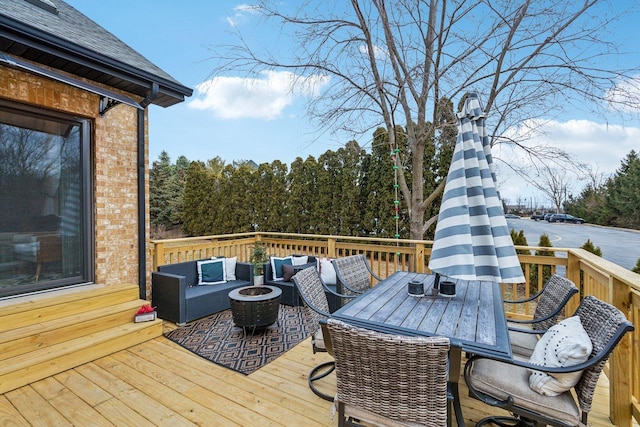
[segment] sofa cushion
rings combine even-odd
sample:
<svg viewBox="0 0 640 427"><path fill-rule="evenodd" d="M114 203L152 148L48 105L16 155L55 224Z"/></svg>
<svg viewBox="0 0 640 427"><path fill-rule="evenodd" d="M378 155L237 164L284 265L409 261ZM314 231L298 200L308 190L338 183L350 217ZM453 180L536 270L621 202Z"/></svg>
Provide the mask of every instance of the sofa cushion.
<svg viewBox="0 0 640 427"><path fill-rule="evenodd" d="M279 257L271 256L270 259L272 269L273 279L275 281L279 281L283 280L283 270L282 266L285 264L289 265L293 265L293 256L283 257Z"/></svg>
<svg viewBox="0 0 640 427"><path fill-rule="evenodd" d="M322 281L327 285L337 285L337 279L335 270L330 258L318 258L318 264L317 268L320 275Z"/></svg>
<svg viewBox="0 0 640 427"><path fill-rule="evenodd" d="M303 265L308 263L308 259L309 257L305 255L306 256L294 256L296 255L292 256L292 262L293 266L298 266Z"/></svg>
<svg viewBox="0 0 640 427"><path fill-rule="evenodd" d="M283 273L283 281L289 282L292 278L295 275L296 271L293 265L284 264L282 265Z"/></svg>
<svg viewBox="0 0 640 427"><path fill-rule="evenodd" d="M226 263L225 259L210 259L212 260L198 261L197 260L198 281L198 285L214 285L224 283L226 283L225 277Z"/></svg>
<svg viewBox="0 0 640 427"><path fill-rule="evenodd" d="M225 280L228 281L232 281L237 279L236 276L236 271L237 257L227 257L229 258L224 258L225 262Z"/></svg>
<svg viewBox="0 0 640 427"><path fill-rule="evenodd" d="M585 362L592 352L592 342L584 329L578 316L574 316L564 320L550 328L545 332L536 345L529 361L530 363L547 367L566 367ZM582 371L562 374L549 374L533 370L529 378L530 387L538 393L549 396L556 396L570 389L577 384L582 375Z"/></svg>

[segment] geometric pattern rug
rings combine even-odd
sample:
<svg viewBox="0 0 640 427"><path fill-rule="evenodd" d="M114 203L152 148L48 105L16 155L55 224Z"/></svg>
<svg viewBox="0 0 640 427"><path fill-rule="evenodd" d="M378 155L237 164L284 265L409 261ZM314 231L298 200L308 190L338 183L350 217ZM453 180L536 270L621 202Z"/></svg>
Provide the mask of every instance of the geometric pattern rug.
<svg viewBox="0 0 640 427"><path fill-rule="evenodd" d="M247 375L272 361L303 340L309 335L301 308L281 304L279 312L278 322L266 328L256 330L253 336L249 327L245 338L242 328L234 325L230 309L212 315L187 324L165 334L168 339L198 355L217 364Z"/></svg>

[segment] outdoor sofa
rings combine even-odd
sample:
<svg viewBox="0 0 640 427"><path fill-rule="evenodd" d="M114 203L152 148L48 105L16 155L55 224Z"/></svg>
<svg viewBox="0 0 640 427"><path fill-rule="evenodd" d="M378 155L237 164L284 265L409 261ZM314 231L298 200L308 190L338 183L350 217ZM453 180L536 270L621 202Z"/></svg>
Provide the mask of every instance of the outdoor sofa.
<svg viewBox="0 0 640 427"><path fill-rule="evenodd" d="M210 261L206 259L163 265L158 267L158 271L152 273L152 305L156 307L158 317L179 324L183 324L230 308L228 293L232 290L240 287L252 285L253 271L253 264L241 262L235 262L235 279L209 285L199 284L198 261Z"/></svg>

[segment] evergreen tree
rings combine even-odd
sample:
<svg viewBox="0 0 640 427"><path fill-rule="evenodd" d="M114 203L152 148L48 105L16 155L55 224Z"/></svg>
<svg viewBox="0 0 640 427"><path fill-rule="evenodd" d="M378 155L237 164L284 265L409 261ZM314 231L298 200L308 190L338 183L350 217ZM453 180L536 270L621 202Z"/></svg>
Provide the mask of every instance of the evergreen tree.
<svg viewBox="0 0 640 427"><path fill-rule="evenodd" d="M333 151L329 150L319 156L317 166L317 185L315 189L317 196L317 205L311 212L311 217L317 227L320 234L338 235L340 220L340 202L339 195L341 183L338 176L341 165L337 153Z"/></svg>
<svg viewBox="0 0 640 427"><path fill-rule="evenodd" d="M514 228L510 229L510 233L514 246L528 246L527 240L523 230L516 232ZM515 253L520 254L530 255L530 251L523 249L517 249ZM525 269L525 264L521 263L521 267L524 273Z"/></svg>
<svg viewBox="0 0 640 427"><path fill-rule="evenodd" d="M173 169L172 184L172 191L175 195L170 203L171 209L171 221L172 225L178 225L182 223L184 204L184 188L185 190L187 172L190 162L185 156L180 156L176 161L176 163Z"/></svg>
<svg viewBox="0 0 640 427"><path fill-rule="evenodd" d="M216 233L220 234L250 232L253 231L268 231L260 229L260 224L255 214L256 208L256 192L255 181L253 177L257 175L254 171L249 163L245 162L235 166L227 165L224 170L222 181L222 190L220 196L216 201L216 204L223 209L223 214L218 217L220 219L216 223Z"/></svg>
<svg viewBox="0 0 640 427"><path fill-rule="evenodd" d="M389 146L389 139L386 130L379 127L373 134L372 152L369 158L367 181L365 189L365 200L366 210L363 215L363 229L366 234L373 235L377 237L394 237L396 230L396 223L394 205L396 199L395 176L394 166L392 158L393 148ZM399 217L402 213L400 210L404 204L399 204Z"/></svg>
<svg viewBox="0 0 640 427"><path fill-rule="evenodd" d="M532 268L530 276L530 288L532 293L538 292L539 286L543 286L548 280L552 276L552 271L551 266L547 265L543 265L536 268ZM538 245L540 247L551 247L553 246L549 237L545 232L540 237ZM541 256L549 256L554 257L555 253L552 251L547 251L537 250L534 255ZM542 271L542 277L540 281L538 280L539 276L539 272L540 268Z"/></svg>
<svg viewBox="0 0 640 427"><path fill-rule="evenodd" d="M589 252L601 257L602 256L602 252L600 247L596 247L591 241L589 238L581 247L583 249L588 251Z"/></svg>
<svg viewBox="0 0 640 427"><path fill-rule="evenodd" d="M258 192L254 199L256 205L254 208L260 230L277 232L286 230L286 226L288 219L288 202L289 196L287 186L287 165L277 160L270 164L260 164L255 174L257 181L253 186L252 191Z"/></svg>
<svg viewBox="0 0 640 427"><path fill-rule="evenodd" d="M632 270L634 272L640 274L640 258L639 258L636 263L636 264Z"/></svg>
<svg viewBox="0 0 640 427"><path fill-rule="evenodd" d="M606 188L603 186L599 188L595 188L591 185L584 188L578 197L570 195L564 206L566 212L578 217L584 218L586 222L591 223L603 224L606 220L603 215L605 202Z"/></svg>
<svg viewBox="0 0 640 427"><path fill-rule="evenodd" d="M640 228L640 159L633 149L622 162L622 164L613 177L607 181L607 191L605 199L606 214L610 219L608 224L628 228Z"/></svg>
<svg viewBox="0 0 640 427"><path fill-rule="evenodd" d="M510 232L511 237L513 242L515 246L528 246L527 240L523 230L516 232L515 229L511 229ZM525 249L518 249L515 253L530 255L529 251Z"/></svg>
<svg viewBox="0 0 640 427"><path fill-rule="evenodd" d="M317 172L318 168L316 160L313 156L309 156L306 160L302 160L299 156L292 164L290 173L288 177L289 195L289 199L288 203L290 215L287 222L287 231L292 233L307 234L319 234L319 222L314 222L319 216L315 211L322 211L323 207L323 201L319 200L317 193Z"/></svg>
<svg viewBox="0 0 640 427"><path fill-rule="evenodd" d="M199 236L215 234L214 224L217 212L213 209L216 206L215 201L219 194L219 184L214 173L210 172L203 163L193 161L187 170L186 181L184 195L184 210L182 228L183 233L187 236Z"/></svg>
<svg viewBox="0 0 640 427"><path fill-rule="evenodd" d="M161 227L170 227L173 223L171 202L176 197L175 190L172 186L173 174L173 170L170 158L166 151L162 151L157 161L153 162L152 167L149 172L149 186L150 222L152 226Z"/></svg>
<svg viewBox="0 0 640 427"><path fill-rule="evenodd" d="M362 201L362 194L361 189L364 179L363 166L364 152L357 143L356 141L351 141L337 151L337 155L339 163L336 175L338 181L336 182L338 191L335 196L337 211L337 220L338 220L336 232L338 235L357 236L361 234L363 218L365 205Z"/></svg>
<svg viewBox="0 0 640 427"><path fill-rule="evenodd" d="M458 133L456 117L451 100L447 98L441 98L438 104L438 111L436 115L436 129L433 133L434 137L433 143L425 145L425 159L424 164L429 166L429 170L424 172L425 182L424 186L425 194L425 198L430 195L433 197L430 204L425 211L425 218L433 218L432 222L426 221L429 226L425 234L425 239L433 239L435 231L434 223L435 225L440 208L443 194L441 191L436 191L439 185L443 184L446 180L454 151Z"/></svg>

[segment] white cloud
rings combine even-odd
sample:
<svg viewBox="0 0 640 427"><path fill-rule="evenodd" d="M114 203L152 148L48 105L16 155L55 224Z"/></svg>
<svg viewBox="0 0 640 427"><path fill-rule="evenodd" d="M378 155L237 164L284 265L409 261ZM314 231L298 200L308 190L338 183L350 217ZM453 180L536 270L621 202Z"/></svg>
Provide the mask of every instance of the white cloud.
<svg viewBox="0 0 640 427"><path fill-rule="evenodd" d="M196 93L193 100L188 105L192 108L213 111L215 116L222 119L233 119L248 118L272 120L282 116L284 110L301 97L309 98L317 96L330 79L326 76L316 76L303 77L290 72L264 71L259 78L223 77L215 77L196 86Z"/></svg>
<svg viewBox="0 0 640 427"><path fill-rule="evenodd" d="M233 8L233 15L226 18L228 24L234 27L242 24L247 21L249 15L253 15L258 14L259 6L255 5L241 4Z"/></svg>
<svg viewBox="0 0 640 427"><path fill-rule="evenodd" d="M633 113L637 114L640 110L640 76L636 76L631 78L623 80L614 88L608 91L605 96L609 102L610 107L614 110L620 111L628 113Z"/></svg>
<svg viewBox="0 0 640 427"><path fill-rule="evenodd" d="M620 166L621 162L632 149L638 151L638 142L640 138L640 128L603 124L585 120L570 120L565 122L553 121L538 121L530 120L519 129L511 130L509 137L529 147L553 147L564 151L572 155L576 161L590 166L594 172L607 175L613 174ZM520 197L528 197L538 194L538 200L545 200L541 193L510 171L508 167L497 162L498 168L497 176L499 183L501 195L507 199L513 201ZM527 158L521 150L517 150L510 146L500 144L492 150L495 157L513 166L526 167L532 167L535 159ZM587 184L570 175L572 180L570 189L572 193L577 194ZM519 136L526 133L531 127L539 129L539 134L529 139Z"/></svg>
<svg viewBox="0 0 640 427"><path fill-rule="evenodd" d="M385 48L380 46L374 45L373 48L374 57L378 60L384 60L388 59L388 54ZM360 53L364 55L368 55L369 50L367 45L362 44L364 45L360 45L359 49Z"/></svg>

